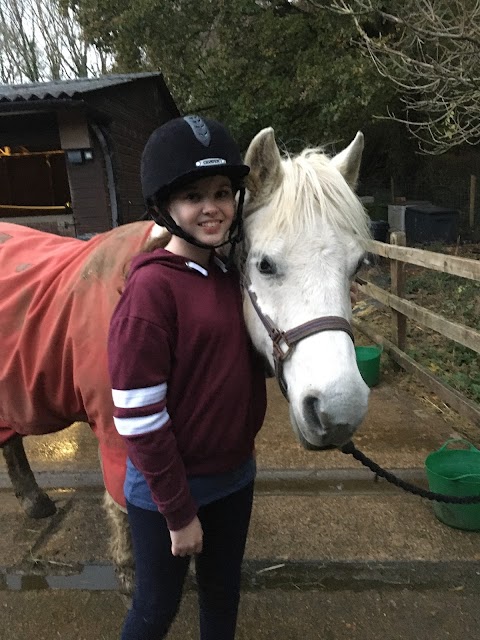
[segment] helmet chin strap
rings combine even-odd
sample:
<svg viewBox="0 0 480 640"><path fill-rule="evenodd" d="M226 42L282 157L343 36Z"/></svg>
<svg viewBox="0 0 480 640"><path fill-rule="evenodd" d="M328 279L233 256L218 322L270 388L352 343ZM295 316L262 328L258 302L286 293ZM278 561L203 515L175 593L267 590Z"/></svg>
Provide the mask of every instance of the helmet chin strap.
<svg viewBox="0 0 480 640"><path fill-rule="evenodd" d="M243 206L245 194L245 188L239 189L239 199L237 209L228 233L228 239L220 244L212 246L201 242L197 240L190 234L180 227L166 210L162 209L156 210L149 209L149 213L154 221L161 226L165 227L171 234L181 238L190 244L200 248L210 250L219 248L228 244L232 244L227 261L227 267L232 264L236 244L243 240Z"/></svg>

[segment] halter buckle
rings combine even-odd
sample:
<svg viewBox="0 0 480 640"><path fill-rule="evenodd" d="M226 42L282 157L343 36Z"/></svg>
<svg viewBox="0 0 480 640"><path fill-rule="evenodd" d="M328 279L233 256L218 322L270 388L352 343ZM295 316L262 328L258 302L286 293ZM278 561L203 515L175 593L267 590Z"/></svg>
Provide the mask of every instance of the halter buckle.
<svg viewBox="0 0 480 640"><path fill-rule="evenodd" d="M285 333L278 330L271 334L273 353L274 359L279 361L283 361L289 357L293 349L293 345L289 341ZM286 346L286 351L283 350L282 346Z"/></svg>

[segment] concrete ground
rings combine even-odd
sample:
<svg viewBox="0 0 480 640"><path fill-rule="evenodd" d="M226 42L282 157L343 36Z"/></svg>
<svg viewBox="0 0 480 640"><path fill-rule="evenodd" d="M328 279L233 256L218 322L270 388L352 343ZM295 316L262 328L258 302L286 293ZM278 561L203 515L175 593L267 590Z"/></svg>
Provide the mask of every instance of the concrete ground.
<svg viewBox="0 0 480 640"><path fill-rule="evenodd" d="M269 590L243 593L236 640L467 640L479 640L480 619L478 593L467 593L452 591L436 591L420 592L404 589L394 591L379 589L359 592L349 590L328 592L324 590L298 591ZM75 592L71 591L39 592L28 591L20 593L9 592L1 593L1 617L0 640L114 640L118 639L125 608L121 598L115 592ZM197 614L194 594L190 592L186 595L176 622L169 635L169 640L196 640L198 636L195 622Z"/></svg>
<svg viewBox="0 0 480 640"><path fill-rule="evenodd" d="M269 408L266 423L258 438L258 482L253 516L244 566L244 580L238 640L383 639L480 640L480 533L449 528L435 518L432 504L379 481L351 457L339 452L306 452L295 441L289 425L286 403L273 382L269 382ZM0 533L3 543L0 549L0 640L86 639L115 640L125 613L125 598L119 594L107 551L107 529L101 506L101 481L95 440L85 425L76 425L58 435L27 439L29 455L38 477L58 504L58 514L44 520L30 521L21 513L9 487L4 465L0 463ZM388 371L372 393L368 416L354 443L379 464L425 486L424 457L460 431L448 416L403 390ZM194 586L191 582L179 617L169 637L173 640L198 638Z"/></svg>

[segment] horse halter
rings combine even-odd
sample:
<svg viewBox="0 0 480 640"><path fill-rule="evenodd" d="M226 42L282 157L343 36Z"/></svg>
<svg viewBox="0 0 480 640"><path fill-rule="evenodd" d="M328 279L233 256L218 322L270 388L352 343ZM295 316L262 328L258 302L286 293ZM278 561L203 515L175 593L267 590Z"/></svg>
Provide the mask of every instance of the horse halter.
<svg viewBox="0 0 480 640"><path fill-rule="evenodd" d="M288 402L288 387L285 381L283 370L284 363L292 354L294 349L298 342L311 335L328 330L343 331L348 334L352 341L355 341L352 329L350 323L342 317L338 316L327 316L316 318L287 331L281 331L273 322L270 318L261 311L256 294L252 288L252 284L248 276L244 275L243 278L244 288L247 291L255 311L265 327L272 342L275 373L280 389Z"/></svg>

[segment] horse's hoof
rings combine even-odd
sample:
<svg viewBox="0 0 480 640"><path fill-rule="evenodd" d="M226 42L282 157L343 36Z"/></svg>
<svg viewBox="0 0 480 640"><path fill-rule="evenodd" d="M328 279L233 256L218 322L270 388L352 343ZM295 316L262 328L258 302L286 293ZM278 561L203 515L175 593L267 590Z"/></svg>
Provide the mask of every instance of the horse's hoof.
<svg viewBox="0 0 480 640"><path fill-rule="evenodd" d="M34 519L40 519L52 516L56 513L57 509L55 504L46 493L41 493L36 495L34 499L28 498L24 498L22 501L22 506L27 516Z"/></svg>

